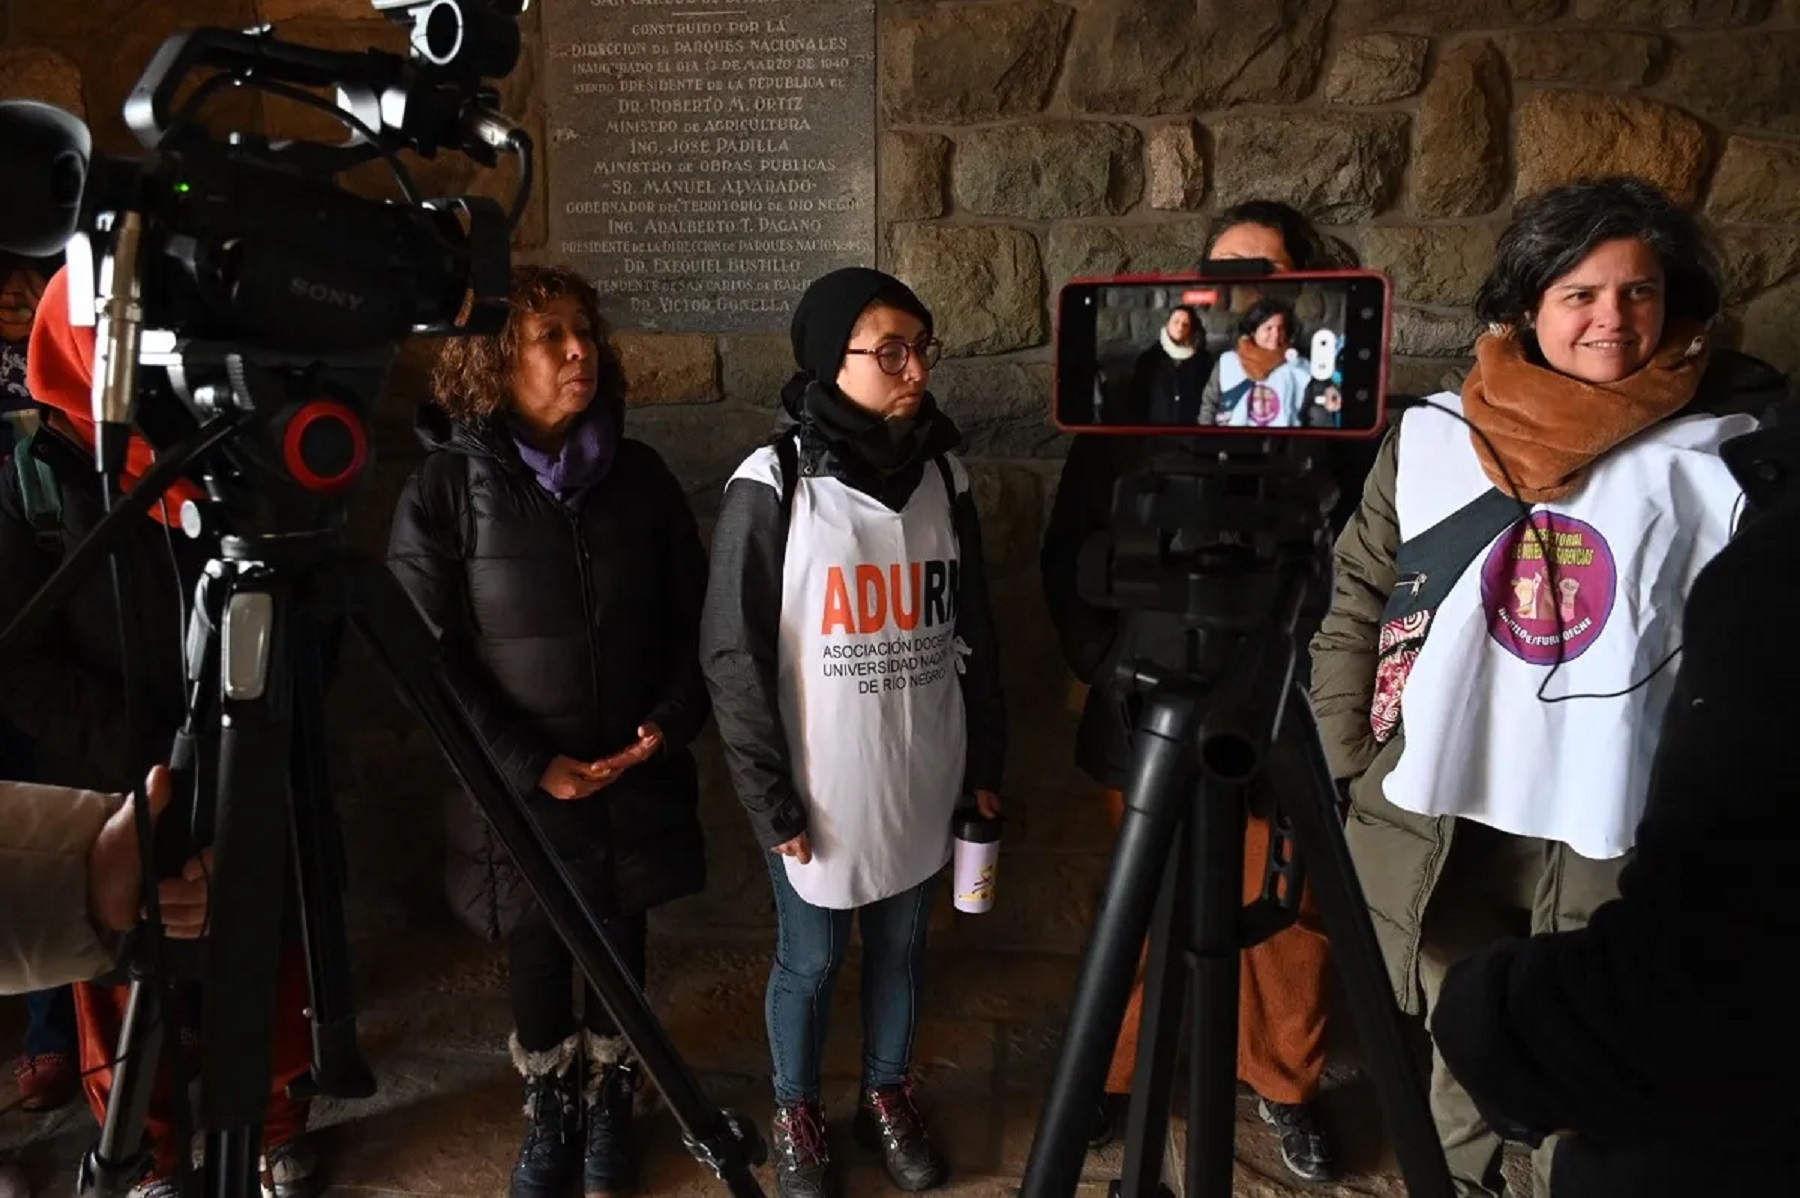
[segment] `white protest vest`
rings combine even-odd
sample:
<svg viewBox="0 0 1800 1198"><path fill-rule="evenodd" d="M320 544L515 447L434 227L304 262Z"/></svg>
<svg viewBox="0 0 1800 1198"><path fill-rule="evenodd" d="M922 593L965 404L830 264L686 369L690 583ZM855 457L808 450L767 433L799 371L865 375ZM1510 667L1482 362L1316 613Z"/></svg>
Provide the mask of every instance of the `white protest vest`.
<svg viewBox="0 0 1800 1198"><path fill-rule="evenodd" d="M1682 612L1694 577L1728 541L1742 492L1716 452L1721 443L1756 428L1753 418L1696 416L1659 424L1602 457L1572 498L1532 509L1541 538L1521 521L1478 554L1438 609L1402 693L1405 750L1383 788L1388 801L1417 814L1467 818L1515 835L1559 840L1589 859L1613 859L1631 850L1644 803L1661 720L1673 690L1679 659L1663 664L1680 646ZM1479 464L1467 425L1443 413L1421 407L1405 414L1399 434L1396 506L1401 540L1415 537L1491 487ZM1562 663L1544 689L1544 697L1629 694L1544 703L1537 695L1558 659L1560 639ZM1460 397L1444 392L1430 401L1460 413ZM1546 545L1555 561L1554 579L1543 560Z"/></svg>
<svg viewBox="0 0 1800 1198"><path fill-rule="evenodd" d="M779 639L779 707L798 794L806 807L812 860L806 865L782 859L797 894L817 907L855 908L909 890L944 867L952 852L952 816L963 786L967 732L955 628L959 553L953 529L953 504L939 469L928 461L919 484L901 513L830 477L803 477L797 482L786 544ZM763 450L738 472L780 486L779 467L773 450ZM962 465L952 456L948 462L959 493L969 485Z"/></svg>
<svg viewBox="0 0 1800 1198"><path fill-rule="evenodd" d="M1218 367L1220 396L1249 381L1251 389L1233 405L1220 411L1217 424L1238 427L1293 427L1300 423L1300 414L1310 376L1303 361L1294 356L1276 366L1263 381L1250 380L1237 350L1229 350L1219 356Z"/></svg>

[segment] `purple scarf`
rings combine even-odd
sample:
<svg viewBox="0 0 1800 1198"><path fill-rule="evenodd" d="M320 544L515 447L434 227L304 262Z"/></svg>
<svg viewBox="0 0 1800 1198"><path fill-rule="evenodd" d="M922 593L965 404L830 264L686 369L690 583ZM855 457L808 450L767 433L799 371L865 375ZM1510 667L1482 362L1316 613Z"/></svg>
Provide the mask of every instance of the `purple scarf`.
<svg viewBox="0 0 1800 1198"><path fill-rule="evenodd" d="M513 438L521 458L544 490L565 507L575 508L588 491L604 479L614 459L618 438L616 424L597 402L592 404L572 428L561 449L555 453L547 453L534 446L514 429Z"/></svg>

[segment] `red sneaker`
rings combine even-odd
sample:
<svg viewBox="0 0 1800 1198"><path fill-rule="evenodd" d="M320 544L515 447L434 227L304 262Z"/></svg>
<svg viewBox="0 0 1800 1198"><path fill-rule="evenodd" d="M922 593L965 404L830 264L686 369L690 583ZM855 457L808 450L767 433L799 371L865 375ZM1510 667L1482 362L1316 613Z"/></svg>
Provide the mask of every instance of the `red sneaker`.
<svg viewBox="0 0 1800 1198"><path fill-rule="evenodd" d="M20 1056L15 1068L20 1108L27 1111L42 1112L59 1109L73 1100L79 1091L80 1078L75 1057L62 1052Z"/></svg>

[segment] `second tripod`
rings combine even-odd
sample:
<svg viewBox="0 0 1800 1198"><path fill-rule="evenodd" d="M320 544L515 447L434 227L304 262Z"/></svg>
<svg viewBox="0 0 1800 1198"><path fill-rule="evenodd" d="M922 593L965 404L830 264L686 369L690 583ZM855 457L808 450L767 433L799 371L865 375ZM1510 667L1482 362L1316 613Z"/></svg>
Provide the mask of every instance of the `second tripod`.
<svg viewBox="0 0 1800 1198"><path fill-rule="evenodd" d="M1303 465L1275 457L1235 463L1225 459L1195 475L1144 475L1121 483L1106 587L1093 588L1100 600L1137 609L1139 628L1161 622L1163 635L1126 640L1115 688L1138 699L1133 764L1115 853L1078 979L1064 1041L1023 1179L1021 1198L1067 1198L1080 1182L1087 1137L1147 937L1150 946L1120 1198L1154 1198L1161 1185L1185 994L1191 1029L1185 1198L1229 1198L1234 1189L1239 983L1242 952L1293 922L1307 868L1410 1194L1420 1198L1450 1198L1452 1184L1339 822L1335 787L1297 670L1303 620L1321 583L1325 526ZM1271 853L1260 900L1244 905L1244 838L1252 805L1271 824Z"/></svg>

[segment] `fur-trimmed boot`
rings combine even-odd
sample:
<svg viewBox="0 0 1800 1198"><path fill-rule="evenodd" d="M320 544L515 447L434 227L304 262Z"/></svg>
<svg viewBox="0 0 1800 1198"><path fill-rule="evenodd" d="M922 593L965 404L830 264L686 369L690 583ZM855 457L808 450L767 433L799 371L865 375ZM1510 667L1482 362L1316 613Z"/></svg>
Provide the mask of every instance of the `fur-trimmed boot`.
<svg viewBox="0 0 1800 1198"><path fill-rule="evenodd" d="M630 1062L627 1042L620 1036L604 1036L586 1032L587 1072L583 1093L586 1122L586 1135L583 1173L585 1198L624 1198L636 1191L638 1168L637 1147L631 1124L638 1078Z"/></svg>
<svg viewBox="0 0 1800 1198"><path fill-rule="evenodd" d="M580 1098L577 1069L583 1042L579 1032L553 1048L542 1052L525 1052L515 1033L510 1039L511 1058L524 1080L526 1130L520 1153L511 1175L510 1198L565 1198L580 1159Z"/></svg>

